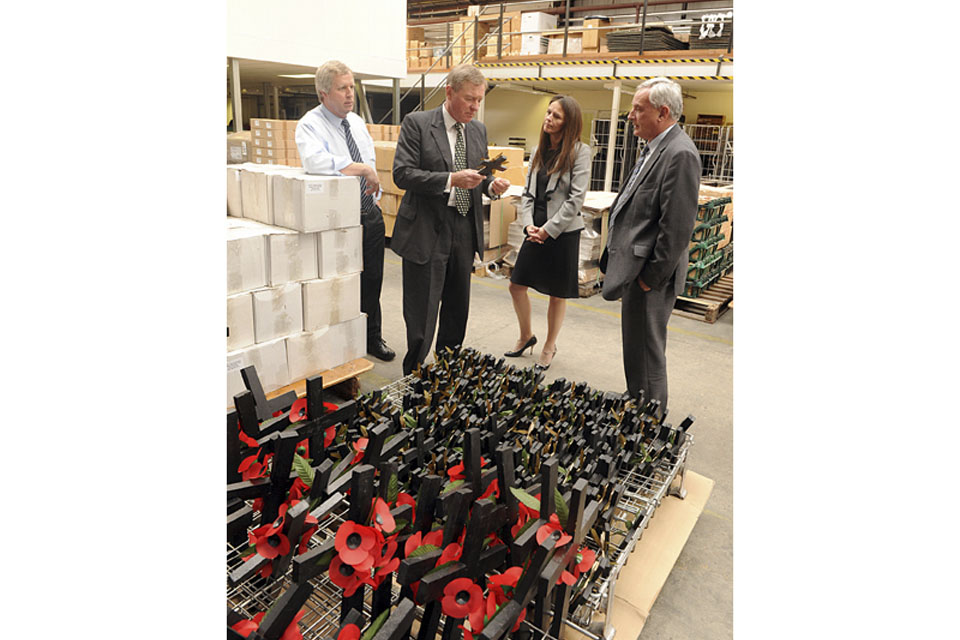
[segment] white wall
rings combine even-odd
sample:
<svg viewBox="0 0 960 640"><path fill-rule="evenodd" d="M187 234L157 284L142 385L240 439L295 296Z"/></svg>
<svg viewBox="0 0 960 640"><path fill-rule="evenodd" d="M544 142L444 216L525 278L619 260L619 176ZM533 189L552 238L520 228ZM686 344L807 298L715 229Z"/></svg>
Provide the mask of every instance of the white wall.
<svg viewBox="0 0 960 640"><path fill-rule="evenodd" d="M328 0L227 0L227 56L308 66L317 66L330 59L339 59L357 74L396 78L406 77L406 3L400 0L351 0L347 3Z"/></svg>

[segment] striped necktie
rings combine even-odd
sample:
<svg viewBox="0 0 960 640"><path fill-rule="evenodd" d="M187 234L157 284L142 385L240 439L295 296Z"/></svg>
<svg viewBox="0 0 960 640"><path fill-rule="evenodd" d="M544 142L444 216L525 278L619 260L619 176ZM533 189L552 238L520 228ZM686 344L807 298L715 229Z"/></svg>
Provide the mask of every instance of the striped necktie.
<svg viewBox="0 0 960 640"><path fill-rule="evenodd" d="M342 123L347 145L353 162L362 163L362 159L359 150L350 130L350 124L345 118ZM367 186L366 181L363 177L360 177L361 203L361 210L365 212L373 211L374 205L374 199L372 194L364 194Z"/></svg>
<svg viewBox="0 0 960 640"><path fill-rule="evenodd" d="M466 169L466 159L465 144L463 134L463 124L458 122L454 125L457 135L455 145L454 170L456 172ZM470 191L467 189L455 187L455 202L457 211L461 215L465 217L470 207Z"/></svg>

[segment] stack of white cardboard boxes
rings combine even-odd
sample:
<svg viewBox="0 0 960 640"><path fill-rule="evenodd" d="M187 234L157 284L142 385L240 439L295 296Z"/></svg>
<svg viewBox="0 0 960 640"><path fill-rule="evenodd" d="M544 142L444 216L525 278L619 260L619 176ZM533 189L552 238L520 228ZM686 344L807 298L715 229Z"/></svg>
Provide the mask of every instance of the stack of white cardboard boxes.
<svg viewBox="0 0 960 640"><path fill-rule="evenodd" d="M522 12L521 17L521 55L536 55L548 53L549 39L543 31L557 28L558 16L541 12Z"/></svg>
<svg viewBox="0 0 960 640"><path fill-rule="evenodd" d="M362 269L362 236L359 181L353 177L311 176L298 169L247 164L227 166L227 327L227 407L233 406L233 396L245 389L239 370L253 364L266 392L361 357L366 352L366 316L360 312L360 273Z"/></svg>

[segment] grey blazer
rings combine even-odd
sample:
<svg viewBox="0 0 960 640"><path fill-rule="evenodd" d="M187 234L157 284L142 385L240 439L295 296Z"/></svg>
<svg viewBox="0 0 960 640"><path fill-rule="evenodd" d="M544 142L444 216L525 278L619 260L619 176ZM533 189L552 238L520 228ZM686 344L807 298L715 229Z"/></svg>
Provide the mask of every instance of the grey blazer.
<svg viewBox="0 0 960 640"><path fill-rule="evenodd" d="M445 128L441 106L430 111L410 113L404 118L397 143L392 172L394 183L406 191L399 207L390 247L403 258L418 264L427 264L434 250L441 227L442 216L456 215L447 204L449 193L444 191L448 175L453 172L453 160ZM468 168L477 168L488 152L485 125L473 119L464 128ZM478 245L483 243L483 225L481 189L484 193L494 178L489 177L471 191L472 207L467 216L472 216L475 230L474 252L482 251Z"/></svg>
<svg viewBox="0 0 960 640"><path fill-rule="evenodd" d="M678 123L665 137L644 166L633 188L628 192L621 191L611 207L611 214L620 200L627 199L608 232L608 241L600 261L600 268L605 274L602 290L603 299L618 300L628 284L639 276L651 289L659 290L671 283L678 295L683 290L688 264L689 245L697 214L701 164L698 150Z"/></svg>
<svg viewBox="0 0 960 640"><path fill-rule="evenodd" d="M562 233L584 228L581 210L590 180L591 154L589 146L578 141L576 149L576 158L572 171L554 173L549 178L546 191L548 220L542 227L551 238L556 238ZM534 199L536 195L538 169L529 172L525 191L522 196L519 217L523 228L533 224ZM536 152L535 146L531 158Z"/></svg>

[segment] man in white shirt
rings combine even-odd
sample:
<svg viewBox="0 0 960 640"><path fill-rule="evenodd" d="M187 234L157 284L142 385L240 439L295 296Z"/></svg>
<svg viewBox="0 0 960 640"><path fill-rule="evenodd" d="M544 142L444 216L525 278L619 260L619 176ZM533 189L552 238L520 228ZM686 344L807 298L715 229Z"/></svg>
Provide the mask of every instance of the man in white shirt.
<svg viewBox="0 0 960 640"><path fill-rule="evenodd" d="M355 99L353 73L340 61L329 61L317 69L315 80L316 91L321 104L301 118L296 128L295 138L304 169L310 174L356 176L361 179L361 221L363 228L363 271L361 275L361 311L367 314L367 353L385 361L393 360L396 354L382 339L381 332L382 323L380 301L383 272L385 240L385 228L381 211L376 202L380 196L380 184L377 176L373 141L361 117L352 111Z"/></svg>

